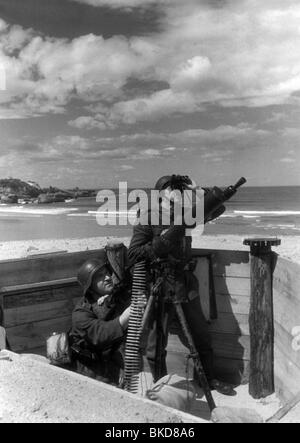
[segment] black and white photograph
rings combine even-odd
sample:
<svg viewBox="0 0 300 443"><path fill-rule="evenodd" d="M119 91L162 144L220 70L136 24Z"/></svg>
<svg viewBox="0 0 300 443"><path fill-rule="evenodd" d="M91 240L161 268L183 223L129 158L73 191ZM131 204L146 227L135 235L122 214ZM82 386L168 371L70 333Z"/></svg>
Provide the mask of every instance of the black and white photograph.
<svg viewBox="0 0 300 443"><path fill-rule="evenodd" d="M0 0L0 423L92 423L99 424L105 439L177 438L191 441L200 438L199 424L220 423L300 423L300 0Z"/></svg>

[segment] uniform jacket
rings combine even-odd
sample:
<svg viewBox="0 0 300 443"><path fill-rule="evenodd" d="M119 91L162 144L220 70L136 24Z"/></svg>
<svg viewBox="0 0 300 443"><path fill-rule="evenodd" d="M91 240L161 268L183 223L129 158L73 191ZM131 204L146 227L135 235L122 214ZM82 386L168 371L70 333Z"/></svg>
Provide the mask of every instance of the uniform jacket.
<svg viewBox="0 0 300 443"><path fill-rule="evenodd" d="M90 302L89 294L81 299L74 310L72 316L72 329L70 335L72 343L78 346L82 349L87 349L94 353L99 357L108 352L119 347L124 338L124 332L119 322L119 317L124 310L130 305L130 296L128 292L122 293L118 292L108 296L100 307L96 302Z"/></svg>
<svg viewBox="0 0 300 443"><path fill-rule="evenodd" d="M165 290L173 291L179 300L186 301L190 300L198 296L198 282L192 271L186 269L192 258L191 237L185 236L185 226L166 226L160 225L156 226L139 224L134 227L132 240L128 251L128 255L131 265L141 261L146 261L150 268L152 263L157 259L161 259L171 263L174 269L173 282L171 275L167 276L165 283Z"/></svg>

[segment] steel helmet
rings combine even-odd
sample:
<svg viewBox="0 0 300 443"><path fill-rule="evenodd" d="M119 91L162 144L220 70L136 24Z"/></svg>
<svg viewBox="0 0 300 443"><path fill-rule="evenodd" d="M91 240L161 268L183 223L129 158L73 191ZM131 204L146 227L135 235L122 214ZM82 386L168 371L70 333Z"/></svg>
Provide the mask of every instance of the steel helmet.
<svg viewBox="0 0 300 443"><path fill-rule="evenodd" d="M183 190L187 184L192 184L192 180L187 176L175 175L174 173L173 175L165 176L161 177L157 182L155 186L155 190L161 191L166 188L170 186L173 189Z"/></svg>
<svg viewBox="0 0 300 443"><path fill-rule="evenodd" d="M159 178L157 182L156 181L155 190L156 190L160 191L166 188L170 185L171 180L171 176L164 176L160 178Z"/></svg>
<svg viewBox="0 0 300 443"><path fill-rule="evenodd" d="M80 285L82 286L83 290L84 297L91 286L93 278L97 272L103 268L108 266L107 262L106 260L102 258L103 259L91 259L84 263L79 270L77 275L77 279Z"/></svg>

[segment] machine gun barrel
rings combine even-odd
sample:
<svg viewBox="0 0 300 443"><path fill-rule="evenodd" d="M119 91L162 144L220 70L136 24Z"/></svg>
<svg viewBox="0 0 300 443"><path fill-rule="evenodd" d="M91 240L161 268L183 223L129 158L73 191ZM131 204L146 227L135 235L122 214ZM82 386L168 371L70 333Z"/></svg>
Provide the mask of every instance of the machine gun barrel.
<svg viewBox="0 0 300 443"><path fill-rule="evenodd" d="M239 188L246 183L247 180L243 177L238 180L238 182L234 185L232 185L223 190L217 187L210 189L205 189L204 205L205 223L215 218L225 211L224 204L227 200L233 197Z"/></svg>
<svg viewBox="0 0 300 443"><path fill-rule="evenodd" d="M248 181L243 177L241 177L235 185L230 186L223 191L224 195L224 202L231 198L237 191L240 187L246 183Z"/></svg>

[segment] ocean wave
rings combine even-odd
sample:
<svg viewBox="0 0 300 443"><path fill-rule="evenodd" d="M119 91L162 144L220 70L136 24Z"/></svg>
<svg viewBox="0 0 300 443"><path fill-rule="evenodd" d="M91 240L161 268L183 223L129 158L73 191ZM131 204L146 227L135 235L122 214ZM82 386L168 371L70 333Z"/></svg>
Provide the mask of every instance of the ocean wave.
<svg viewBox="0 0 300 443"><path fill-rule="evenodd" d="M96 215L95 214L85 213L70 213L66 215L69 217L85 217L92 218Z"/></svg>
<svg viewBox="0 0 300 443"><path fill-rule="evenodd" d="M221 215L220 218L234 218L241 217L247 219L260 219L260 215L245 215L234 213L236 214L229 214Z"/></svg>
<svg viewBox="0 0 300 443"><path fill-rule="evenodd" d="M283 210L265 211L254 211L246 210L248 211L235 210L234 213L238 215L255 215L278 216L296 215L300 215L300 211L292 211L288 210L282 211Z"/></svg>
<svg viewBox="0 0 300 443"><path fill-rule="evenodd" d="M0 206L0 215L11 214L18 214L25 215L23 214L36 215L62 215L70 213L72 211L78 211L78 208L46 208L30 208L22 206L10 207L7 206L5 207Z"/></svg>

